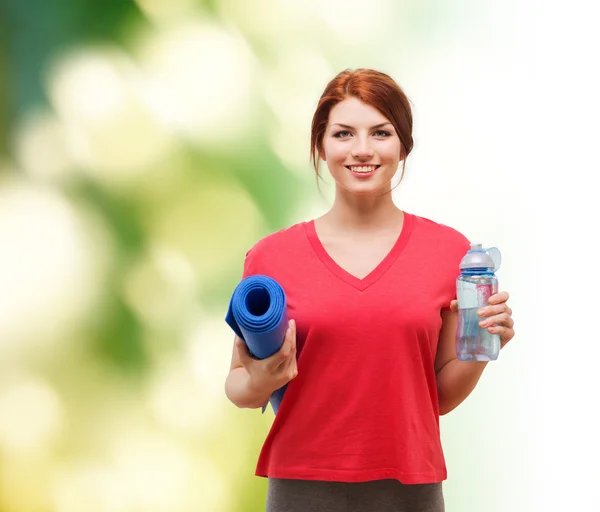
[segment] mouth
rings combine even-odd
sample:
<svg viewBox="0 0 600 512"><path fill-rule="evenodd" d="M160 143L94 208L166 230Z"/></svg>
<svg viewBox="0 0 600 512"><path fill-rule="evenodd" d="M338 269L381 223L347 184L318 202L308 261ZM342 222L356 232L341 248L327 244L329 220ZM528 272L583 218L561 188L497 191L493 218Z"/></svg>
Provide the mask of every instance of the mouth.
<svg viewBox="0 0 600 512"><path fill-rule="evenodd" d="M362 178L370 176L375 173L375 172L381 165L350 165L345 167L351 171L353 175Z"/></svg>

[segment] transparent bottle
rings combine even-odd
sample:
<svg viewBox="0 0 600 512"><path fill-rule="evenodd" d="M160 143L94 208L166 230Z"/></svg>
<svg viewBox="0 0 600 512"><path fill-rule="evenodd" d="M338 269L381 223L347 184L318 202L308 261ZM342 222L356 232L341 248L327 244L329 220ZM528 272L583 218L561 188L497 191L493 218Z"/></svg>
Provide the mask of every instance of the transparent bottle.
<svg viewBox="0 0 600 512"><path fill-rule="evenodd" d="M483 319L477 315L479 309L488 305L489 298L498 291L498 280L495 273L500 266L501 258L499 250L495 247L484 249L481 244L471 244L471 248L463 258L460 264L461 273L457 280L458 318L458 324L456 336L456 348L457 358L462 361L492 361L497 359L500 351L500 335L489 333L488 328L479 327L479 322Z"/></svg>

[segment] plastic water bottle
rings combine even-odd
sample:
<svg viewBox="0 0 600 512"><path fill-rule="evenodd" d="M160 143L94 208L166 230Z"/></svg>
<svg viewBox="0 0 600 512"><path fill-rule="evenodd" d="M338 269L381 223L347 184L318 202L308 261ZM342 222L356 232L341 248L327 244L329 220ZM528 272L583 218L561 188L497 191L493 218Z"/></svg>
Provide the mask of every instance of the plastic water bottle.
<svg viewBox="0 0 600 512"><path fill-rule="evenodd" d="M492 334L485 328L480 327L479 323L483 318L478 316L478 309L487 306L490 296L498 292L498 280L495 273L500 266L501 260L500 251L495 247L484 249L481 244L471 244L471 248L463 258L459 266L461 273L457 280L458 318L458 324L456 336L456 348L457 358L462 361L491 361L497 359L500 351L500 334Z"/></svg>

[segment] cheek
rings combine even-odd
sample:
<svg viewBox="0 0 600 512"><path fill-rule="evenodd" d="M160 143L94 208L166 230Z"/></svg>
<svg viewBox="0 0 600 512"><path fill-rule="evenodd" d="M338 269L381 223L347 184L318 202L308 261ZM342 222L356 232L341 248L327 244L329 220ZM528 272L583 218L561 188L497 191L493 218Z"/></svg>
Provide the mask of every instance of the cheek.
<svg viewBox="0 0 600 512"><path fill-rule="evenodd" d="M340 160L345 161L347 155L347 151L342 144L326 144L324 147L324 155L327 161L336 161Z"/></svg>
<svg viewBox="0 0 600 512"><path fill-rule="evenodd" d="M383 148L381 153L383 157L387 160L399 160L401 156L401 144L397 140L392 142L392 141Z"/></svg>

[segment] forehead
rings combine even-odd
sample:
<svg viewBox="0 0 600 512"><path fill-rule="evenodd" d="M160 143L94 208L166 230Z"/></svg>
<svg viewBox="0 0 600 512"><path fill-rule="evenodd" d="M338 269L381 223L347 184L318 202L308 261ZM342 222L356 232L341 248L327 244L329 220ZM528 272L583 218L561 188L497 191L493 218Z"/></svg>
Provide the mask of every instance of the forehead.
<svg viewBox="0 0 600 512"><path fill-rule="evenodd" d="M363 102L357 98L353 97L344 100L335 105L330 112L329 117L329 125L339 123L354 126L368 125L370 126L390 121L385 116L374 107Z"/></svg>

